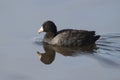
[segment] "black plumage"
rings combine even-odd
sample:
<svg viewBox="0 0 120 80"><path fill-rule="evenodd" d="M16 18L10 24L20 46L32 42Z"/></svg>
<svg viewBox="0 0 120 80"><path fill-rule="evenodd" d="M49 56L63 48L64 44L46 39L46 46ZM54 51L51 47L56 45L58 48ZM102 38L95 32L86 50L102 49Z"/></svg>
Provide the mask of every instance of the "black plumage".
<svg viewBox="0 0 120 80"><path fill-rule="evenodd" d="M45 23L44 21L42 28L38 31L39 33L43 31L44 32L46 32L45 36L43 40L43 42L53 45L62 46L73 47L77 46L75 47L90 45L90 44L94 44L96 40L98 40L100 37L100 35L95 35L95 31L82 30L70 29L64 29L57 32L57 28L55 24L53 23L55 22L50 21L46 21Z"/></svg>

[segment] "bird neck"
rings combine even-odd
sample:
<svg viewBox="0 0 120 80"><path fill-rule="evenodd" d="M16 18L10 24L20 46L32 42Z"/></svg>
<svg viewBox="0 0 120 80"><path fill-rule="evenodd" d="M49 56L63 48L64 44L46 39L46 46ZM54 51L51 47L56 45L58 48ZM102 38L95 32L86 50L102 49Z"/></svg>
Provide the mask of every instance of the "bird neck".
<svg viewBox="0 0 120 80"><path fill-rule="evenodd" d="M56 33L48 32L45 34L44 41L44 42L48 42L47 43L51 42L51 41L56 35Z"/></svg>
<svg viewBox="0 0 120 80"><path fill-rule="evenodd" d="M48 37L52 37L56 36L57 33L55 32L47 32L45 36Z"/></svg>

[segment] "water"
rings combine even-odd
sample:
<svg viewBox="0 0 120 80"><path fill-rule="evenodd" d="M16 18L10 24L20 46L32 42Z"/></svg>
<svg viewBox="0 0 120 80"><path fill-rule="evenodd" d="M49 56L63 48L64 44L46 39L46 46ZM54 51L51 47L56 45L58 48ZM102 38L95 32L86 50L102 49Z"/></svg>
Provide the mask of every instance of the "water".
<svg viewBox="0 0 120 80"><path fill-rule="evenodd" d="M64 0L58 1L52 0L52 2L48 2L47 0L41 1L43 0L19 0L21 1L13 0L0 0L0 80L41 80L39 79L48 80L75 80L73 79L80 80L119 80L120 78L119 73L120 75L120 22L119 24L120 18L120 1L116 0L109 0L111 1L103 0L96 0L98 1L93 0L87 1L89 0L74 0L68 1L70 0L62 1ZM96 47L89 51L81 50L72 50L66 49L68 50L64 52L57 48L50 48L48 52L50 52L50 56L48 61L51 60L48 64L43 63L39 58L37 53L38 51L43 54L43 53L47 52L44 50L44 46L41 42L43 38L44 34L45 33L43 33L39 35L38 36L37 31L40 27L42 23L48 19L53 20L56 24L58 26L58 30L60 30L66 28L84 29L91 30L95 30L97 33L101 35L101 37L96 43Z"/></svg>
<svg viewBox="0 0 120 80"><path fill-rule="evenodd" d="M106 65L109 65L109 67L120 67L120 62L119 64L120 58L119 60L120 56L119 52L120 50L120 46L119 48L120 44L119 42L120 38L120 33L114 33L116 34L101 35L101 37L97 42L97 43L92 45L80 48L75 48L59 47L53 46L45 44L43 44L41 39L37 38L35 40L35 44L41 46L42 46L44 51L41 51L44 53L42 53L38 51L37 51L39 59L40 58L41 58L41 61L45 64L51 64L55 59L55 55L59 53L60 54L66 57L66 56L73 57L84 55L86 56L86 55L93 58L99 60L99 58L101 62L106 63ZM41 57L42 56L42 59Z"/></svg>

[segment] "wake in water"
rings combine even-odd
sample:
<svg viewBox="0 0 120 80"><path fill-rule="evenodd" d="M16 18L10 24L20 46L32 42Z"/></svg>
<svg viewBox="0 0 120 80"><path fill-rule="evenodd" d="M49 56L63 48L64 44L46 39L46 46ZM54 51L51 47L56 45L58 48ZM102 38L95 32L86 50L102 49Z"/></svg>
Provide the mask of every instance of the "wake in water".
<svg viewBox="0 0 120 80"><path fill-rule="evenodd" d="M114 34L110 34L102 35L100 40L98 40L97 44L98 50L95 52L97 53L94 58L97 58L95 59L100 60L100 63L102 60L102 64L107 65L105 64L109 64L110 67L110 65L116 67L114 66L119 67L120 67L120 33L112 33ZM104 62L106 63L103 63Z"/></svg>
<svg viewBox="0 0 120 80"><path fill-rule="evenodd" d="M61 54L65 56L73 56L86 55L87 53L87 56L91 56L90 57L95 59L99 61L101 63L105 65L114 66L115 68L115 66L120 68L120 33L113 33L115 34L111 34L101 35L101 37L96 43L96 45L91 45L87 47L78 49L77 47L77 49L75 48L73 49L57 47L47 45L47 46L42 43L42 39L38 38L40 37L35 38L34 42L36 42L34 43L40 46L42 45L44 47L45 51L45 53L43 53L37 52L39 56L39 57L43 59L42 56L44 55L44 59L48 59L43 61L50 61L50 59L51 57L51 60L53 60L54 60L55 56L55 54L56 52ZM48 56L45 57L45 55L46 55ZM51 63L53 62L51 61Z"/></svg>

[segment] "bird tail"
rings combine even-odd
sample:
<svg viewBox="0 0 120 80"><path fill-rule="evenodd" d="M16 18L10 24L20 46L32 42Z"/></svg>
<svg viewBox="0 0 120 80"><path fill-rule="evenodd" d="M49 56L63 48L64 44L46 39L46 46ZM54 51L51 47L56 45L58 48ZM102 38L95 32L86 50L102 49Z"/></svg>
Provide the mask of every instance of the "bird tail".
<svg viewBox="0 0 120 80"><path fill-rule="evenodd" d="M94 41L98 40L100 37L100 35L96 35L94 39Z"/></svg>

